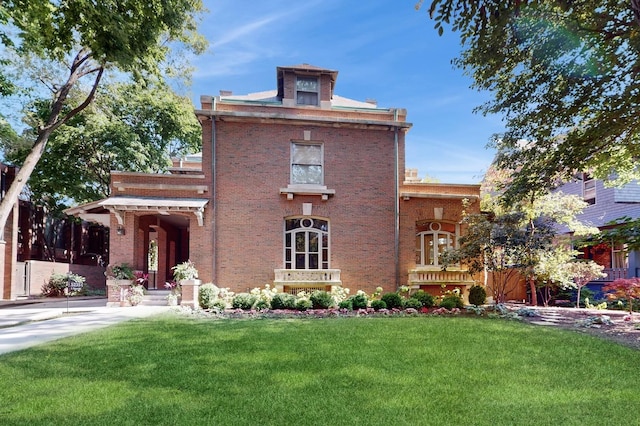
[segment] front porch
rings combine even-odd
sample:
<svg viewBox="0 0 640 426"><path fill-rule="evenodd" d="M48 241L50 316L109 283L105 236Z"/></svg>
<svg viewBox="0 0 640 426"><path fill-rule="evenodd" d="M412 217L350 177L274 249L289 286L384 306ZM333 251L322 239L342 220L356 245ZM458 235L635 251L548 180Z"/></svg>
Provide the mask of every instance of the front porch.
<svg viewBox="0 0 640 426"><path fill-rule="evenodd" d="M276 269L274 272L275 278L273 284L278 291L295 295L302 291L309 292L318 290L331 291L333 286L342 286L340 274L342 272L338 269L299 270L291 269Z"/></svg>

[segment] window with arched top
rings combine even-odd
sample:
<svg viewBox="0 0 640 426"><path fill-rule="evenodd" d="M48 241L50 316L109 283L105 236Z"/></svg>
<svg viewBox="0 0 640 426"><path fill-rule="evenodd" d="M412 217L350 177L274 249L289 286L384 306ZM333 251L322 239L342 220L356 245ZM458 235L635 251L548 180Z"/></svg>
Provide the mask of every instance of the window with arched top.
<svg viewBox="0 0 640 426"><path fill-rule="evenodd" d="M459 229L457 225L453 224L437 222L424 222L417 224L416 243L415 254L416 252L416 266L437 266L441 265L441 256L445 251L456 248L457 238Z"/></svg>
<svg viewBox="0 0 640 426"><path fill-rule="evenodd" d="M309 217L302 217L300 218L291 218L285 220L284 251L284 261L285 269L297 269L301 270L310 269L329 269L329 224L327 220Z"/></svg>

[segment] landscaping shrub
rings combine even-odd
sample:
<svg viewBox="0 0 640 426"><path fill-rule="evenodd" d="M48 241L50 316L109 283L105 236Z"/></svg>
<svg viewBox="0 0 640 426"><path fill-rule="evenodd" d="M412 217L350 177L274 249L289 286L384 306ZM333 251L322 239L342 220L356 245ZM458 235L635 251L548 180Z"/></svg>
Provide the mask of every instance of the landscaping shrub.
<svg viewBox="0 0 640 426"><path fill-rule="evenodd" d="M439 305L443 308L450 310L456 308L460 309L464 307L464 305L461 297L455 294L449 294L444 296Z"/></svg>
<svg viewBox="0 0 640 426"><path fill-rule="evenodd" d="M333 299L330 293L321 290L317 290L312 293L310 297L311 304L313 309L328 309L334 304Z"/></svg>
<svg viewBox="0 0 640 426"><path fill-rule="evenodd" d="M232 303L232 306L234 309L251 310L256 302L257 300L256 296L248 293L239 293L234 296Z"/></svg>
<svg viewBox="0 0 640 426"><path fill-rule="evenodd" d="M410 299L415 299L421 302L422 306L428 308L432 308L435 304L435 300L433 296L423 290L419 290L411 296Z"/></svg>
<svg viewBox="0 0 640 426"><path fill-rule="evenodd" d="M381 300L385 302L387 309L402 309L404 301L398 293L392 292L390 293L386 293L382 295Z"/></svg>
<svg viewBox="0 0 640 426"><path fill-rule="evenodd" d="M357 294L349 298L351 301L353 309L366 309L368 306L368 300L365 294Z"/></svg>
<svg viewBox="0 0 640 426"><path fill-rule="evenodd" d="M292 310L296 308L296 301L295 296L287 293L276 293L271 300L271 309L287 309Z"/></svg>
<svg viewBox="0 0 640 426"><path fill-rule="evenodd" d="M222 296L226 293L226 289L222 289L218 288L215 284L211 283L207 283L200 286L200 290L198 296L198 301L203 309L214 309L220 311L226 310L227 303Z"/></svg>
<svg viewBox="0 0 640 426"><path fill-rule="evenodd" d="M372 308L377 311L381 309L386 309L387 307L387 305L385 301L383 300L374 300L372 301L371 302L371 308Z"/></svg>
<svg viewBox="0 0 640 426"><path fill-rule="evenodd" d="M199 303L202 308L207 309L211 309L215 307L215 303L218 299L218 294L219 290L213 283L207 283L200 286L199 291Z"/></svg>
<svg viewBox="0 0 640 426"><path fill-rule="evenodd" d="M473 285L469 290L469 303L476 306L483 305L486 300L486 291L484 287L477 285Z"/></svg>
<svg viewBox="0 0 640 426"><path fill-rule="evenodd" d="M310 300L303 298L296 300L296 309L300 311L305 311L312 308L312 303Z"/></svg>
<svg viewBox="0 0 640 426"><path fill-rule="evenodd" d="M253 307L254 309L259 310L270 309L271 307L271 305L269 301L264 299L258 299L255 303Z"/></svg>
<svg viewBox="0 0 640 426"><path fill-rule="evenodd" d="M341 309L346 309L350 311L353 310L353 305L351 297L340 302L338 306Z"/></svg>
<svg viewBox="0 0 640 426"><path fill-rule="evenodd" d="M414 298L410 298L404 301L404 308L407 309L411 308L414 309L418 310L422 308L423 307L422 303L418 300Z"/></svg>
<svg viewBox="0 0 640 426"><path fill-rule="evenodd" d="M74 295L82 294L86 287L85 282L85 277L71 273L64 274L58 273L53 273L47 283L42 288L42 294L46 297L60 297L65 296L65 289L67 288L68 282L75 283L82 286L82 290L70 293Z"/></svg>

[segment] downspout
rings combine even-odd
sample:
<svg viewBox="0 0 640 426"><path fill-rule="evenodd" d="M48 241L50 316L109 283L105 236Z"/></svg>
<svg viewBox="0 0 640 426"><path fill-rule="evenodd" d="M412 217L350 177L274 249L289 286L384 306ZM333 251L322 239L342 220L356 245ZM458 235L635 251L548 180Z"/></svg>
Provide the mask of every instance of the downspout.
<svg viewBox="0 0 640 426"><path fill-rule="evenodd" d="M395 276L396 286L398 289L400 276L399 253L399 228L400 224L399 217L399 201L400 203L399 194L399 147L398 126L396 125L394 129L394 152L395 174L395 224L394 247ZM398 122L398 110L397 107L394 111L394 121Z"/></svg>
<svg viewBox="0 0 640 426"><path fill-rule="evenodd" d="M212 258L212 282L217 283L216 275L217 271L217 260L218 256L217 243L217 194L216 163L217 159L216 152L216 134L215 117L211 115L212 137L211 135L212 151L211 173L212 179L212 207L213 211L212 238L213 255ZM215 110L215 97L213 101L212 109Z"/></svg>

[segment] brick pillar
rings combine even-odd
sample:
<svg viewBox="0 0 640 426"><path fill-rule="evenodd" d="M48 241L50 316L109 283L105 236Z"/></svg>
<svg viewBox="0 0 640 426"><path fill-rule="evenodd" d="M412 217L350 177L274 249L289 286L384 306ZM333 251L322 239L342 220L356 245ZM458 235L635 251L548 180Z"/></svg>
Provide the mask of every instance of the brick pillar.
<svg viewBox="0 0 640 426"><path fill-rule="evenodd" d="M134 281L128 280L107 280L107 302L106 306L110 307L131 306L126 299L126 296L133 282Z"/></svg>
<svg viewBox="0 0 640 426"><path fill-rule="evenodd" d="M197 279L193 280L182 280L180 283L182 290L182 295L181 306L186 306L191 307L195 309L199 309L199 288L201 281Z"/></svg>

